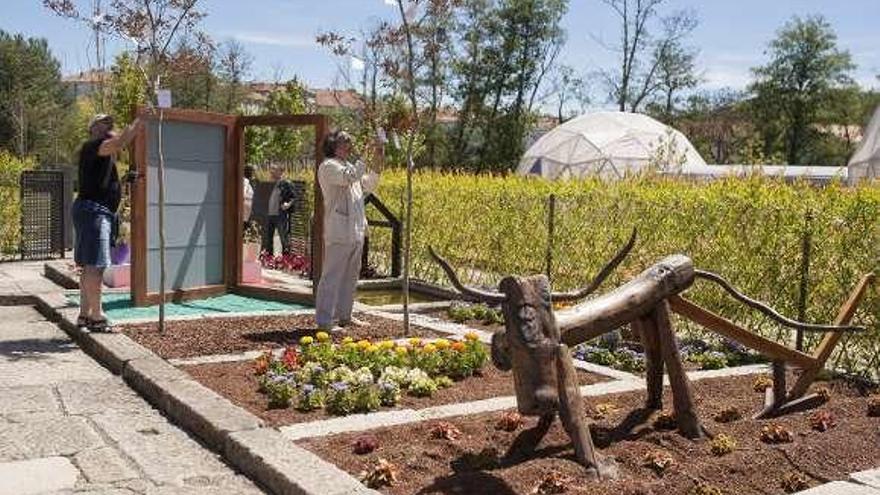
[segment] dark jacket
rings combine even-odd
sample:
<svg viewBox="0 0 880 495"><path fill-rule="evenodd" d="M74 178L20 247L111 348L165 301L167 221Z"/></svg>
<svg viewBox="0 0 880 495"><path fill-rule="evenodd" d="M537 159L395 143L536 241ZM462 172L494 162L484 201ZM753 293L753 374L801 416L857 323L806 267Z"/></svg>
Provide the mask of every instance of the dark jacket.
<svg viewBox="0 0 880 495"><path fill-rule="evenodd" d="M287 203L293 201L295 194L293 186L289 180L282 178L277 184L279 191L280 204ZM291 206L287 211L282 210L278 211L280 215L289 215L293 213L295 204L291 204Z"/></svg>

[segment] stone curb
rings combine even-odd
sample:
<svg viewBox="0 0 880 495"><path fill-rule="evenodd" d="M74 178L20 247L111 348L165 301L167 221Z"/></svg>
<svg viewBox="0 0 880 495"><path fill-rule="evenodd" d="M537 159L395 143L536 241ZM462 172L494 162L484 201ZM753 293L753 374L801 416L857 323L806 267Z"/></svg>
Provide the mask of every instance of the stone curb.
<svg viewBox="0 0 880 495"><path fill-rule="evenodd" d="M131 387L176 423L203 441L207 447L222 455L229 464L247 475L258 484L278 494L319 495L376 494L347 473L287 440L276 430L264 427L262 420L197 382L149 350L122 334L91 334L76 327L74 322L79 310L68 307L64 292L22 297L20 304L34 305L46 318L58 324L82 349L115 374L120 374Z"/></svg>
<svg viewBox="0 0 880 495"><path fill-rule="evenodd" d="M366 487L346 472L286 439L276 429L262 428L231 433L226 442L224 453L227 458L236 460L236 466L249 476L257 479L275 493L286 495L306 495L310 494L333 495L377 494L379 493Z"/></svg>

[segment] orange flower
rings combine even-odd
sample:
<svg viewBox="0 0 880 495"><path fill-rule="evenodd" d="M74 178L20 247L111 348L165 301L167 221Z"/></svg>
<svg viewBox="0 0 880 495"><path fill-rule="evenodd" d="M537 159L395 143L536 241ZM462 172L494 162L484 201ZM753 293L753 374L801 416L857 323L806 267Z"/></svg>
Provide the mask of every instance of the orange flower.
<svg viewBox="0 0 880 495"><path fill-rule="evenodd" d="M451 344L451 348L456 351L463 351L467 348L466 347L464 343L460 341L457 341Z"/></svg>

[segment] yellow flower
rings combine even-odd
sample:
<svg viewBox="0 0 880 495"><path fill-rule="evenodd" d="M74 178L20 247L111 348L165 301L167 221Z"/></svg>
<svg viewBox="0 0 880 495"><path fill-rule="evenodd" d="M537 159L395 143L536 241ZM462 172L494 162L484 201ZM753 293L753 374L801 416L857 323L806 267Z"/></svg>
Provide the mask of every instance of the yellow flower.
<svg viewBox="0 0 880 495"><path fill-rule="evenodd" d="M419 347L422 343L422 339L417 337L413 337L408 339L408 342L414 347Z"/></svg>
<svg viewBox="0 0 880 495"><path fill-rule="evenodd" d="M434 343L435 346L439 349L446 349L450 347L450 343L448 340L444 339L440 338L442 339L437 339Z"/></svg>
<svg viewBox="0 0 880 495"><path fill-rule="evenodd" d="M330 340L330 337L328 333L323 331L319 331L316 335L316 338L318 342L326 342Z"/></svg>
<svg viewBox="0 0 880 495"><path fill-rule="evenodd" d="M399 355L404 355L408 353L408 348L401 346L399 346L395 348L395 352Z"/></svg>
<svg viewBox="0 0 880 495"><path fill-rule="evenodd" d="M438 349L437 348L434 344L428 344L423 347L424 352L429 354L434 352Z"/></svg>
<svg viewBox="0 0 880 495"><path fill-rule="evenodd" d="M395 344L393 341L389 340L385 340L380 343L380 348L385 350L389 350L393 348L394 348Z"/></svg>
<svg viewBox="0 0 880 495"><path fill-rule="evenodd" d="M343 345L344 349L347 351L352 351L357 349L359 347L353 342L348 342Z"/></svg>
<svg viewBox="0 0 880 495"><path fill-rule="evenodd" d="M380 348L380 347L374 344L370 344L365 350L370 353L378 352Z"/></svg>
<svg viewBox="0 0 880 495"><path fill-rule="evenodd" d="M347 336L342 339L341 343L344 344L354 343L354 339L352 337L348 336Z"/></svg>
<svg viewBox="0 0 880 495"><path fill-rule="evenodd" d="M372 345L369 340L361 340L356 344L362 349L366 349Z"/></svg>
<svg viewBox="0 0 880 495"><path fill-rule="evenodd" d="M479 340L479 336L474 332L469 332L465 334L465 339L469 341L475 341Z"/></svg>
<svg viewBox="0 0 880 495"><path fill-rule="evenodd" d="M309 336L304 336L300 338L299 343L304 346L311 345L314 341L313 337Z"/></svg>

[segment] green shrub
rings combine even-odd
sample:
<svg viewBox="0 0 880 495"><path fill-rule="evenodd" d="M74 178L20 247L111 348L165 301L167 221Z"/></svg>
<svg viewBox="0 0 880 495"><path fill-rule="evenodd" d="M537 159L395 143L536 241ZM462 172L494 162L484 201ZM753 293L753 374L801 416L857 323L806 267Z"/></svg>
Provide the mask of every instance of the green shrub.
<svg viewBox="0 0 880 495"><path fill-rule="evenodd" d="M18 252L20 245L20 176L23 171L33 169L35 164L32 158L21 159L4 150L0 150L0 255L8 255Z"/></svg>

